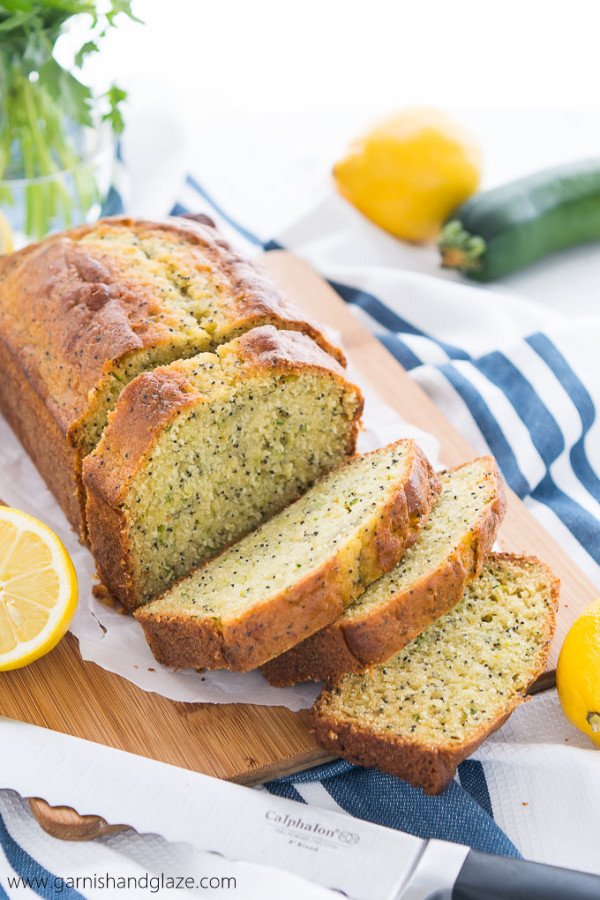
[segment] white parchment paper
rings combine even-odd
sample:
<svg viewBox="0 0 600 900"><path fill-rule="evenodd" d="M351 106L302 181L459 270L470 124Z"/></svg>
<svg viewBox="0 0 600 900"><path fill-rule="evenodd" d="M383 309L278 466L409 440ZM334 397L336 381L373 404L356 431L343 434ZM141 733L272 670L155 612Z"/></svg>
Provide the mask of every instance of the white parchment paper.
<svg viewBox="0 0 600 900"><path fill-rule="evenodd" d="M294 711L311 706L320 688L312 683L283 689L271 687L258 671L242 674L220 671L199 673L192 669L175 671L159 665L154 659L145 641L141 627L133 618L105 605L93 596L92 589L95 580L95 567L90 551L80 544L59 506L4 418L0 415L0 497L6 504L29 513L44 522L58 534L71 556L77 573L79 589L79 605L70 631L78 638L82 657L132 682L145 691L158 693L172 700L191 702L246 703L287 707ZM372 450L403 437L414 437L435 467L437 463L439 446L434 437L406 423L389 407L381 402L376 393L350 365L348 371L349 378L360 386L365 398L364 428L359 437L359 450Z"/></svg>

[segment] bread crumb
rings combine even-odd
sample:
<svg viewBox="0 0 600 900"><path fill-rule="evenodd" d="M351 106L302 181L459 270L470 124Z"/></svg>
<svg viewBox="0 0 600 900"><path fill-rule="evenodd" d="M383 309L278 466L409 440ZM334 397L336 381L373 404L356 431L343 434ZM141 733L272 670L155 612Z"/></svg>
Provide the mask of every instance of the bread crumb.
<svg viewBox="0 0 600 900"><path fill-rule="evenodd" d="M94 597L105 605L114 608L117 604L117 602L104 585L100 583L93 585L92 592Z"/></svg>
<svg viewBox="0 0 600 900"><path fill-rule="evenodd" d="M128 614L128 610L115 598L103 584L99 583L92 587L92 593L95 599L102 603L106 606L117 611L121 615Z"/></svg>

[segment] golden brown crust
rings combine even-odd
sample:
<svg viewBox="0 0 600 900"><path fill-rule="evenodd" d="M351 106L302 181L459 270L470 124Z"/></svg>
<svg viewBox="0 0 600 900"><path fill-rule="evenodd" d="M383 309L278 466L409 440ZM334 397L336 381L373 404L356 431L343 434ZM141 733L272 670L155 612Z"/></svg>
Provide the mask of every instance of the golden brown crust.
<svg viewBox="0 0 600 900"><path fill-rule="evenodd" d="M237 671L248 671L259 666L333 620L374 580L395 565L406 548L414 542L442 486L420 449L413 442L409 459L409 478L392 487L393 495L377 517L366 523L360 539L339 550L315 571L301 579L292 589L282 592L227 622L190 617L185 614L154 612L148 607L142 607L135 612L157 661L170 666L207 668L224 667ZM215 654L214 649L218 644L219 652Z"/></svg>
<svg viewBox="0 0 600 900"><path fill-rule="evenodd" d="M344 617L265 665L262 671L271 685L282 687L305 681L335 680L346 673L359 673L371 666L385 661L396 653L460 600L467 582L478 575L488 554L491 550L506 509L506 500L502 476L494 458L484 458L489 464L485 475L492 487L494 498L483 511L474 529L467 532L444 563L426 574L404 591L395 591L387 601L365 611L362 616Z"/></svg>
<svg viewBox="0 0 600 900"><path fill-rule="evenodd" d="M545 571L552 601L544 625L543 643L535 667L528 673L526 688L508 700L505 709L493 721L482 724L469 740L459 745L428 745L385 732L378 732L356 722L339 718L328 712L329 695L336 685L328 686L322 691L313 708L314 731L319 744L329 751L357 765L376 768L383 772L394 775L422 789L426 794L440 794L454 777L458 765L476 750L487 737L502 726L516 707L527 700L526 693L545 669L556 624L556 611L559 599L560 582L550 568L532 556L517 556L507 553L491 554L490 561L505 561L519 565L530 564Z"/></svg>
<svg viewBox="0 0 600 900"><path fill-rule="evenodd" d="M67 435L88 408L88 394L102 379L113 362L126 355L171 340L173 324L159 297L154 296L152 281L128 271L108 251L102 254L79 240L93 233L101 236L121 227L140 237L157 232L174 239L186 239L191 259L198 266L210 267L221 276L223 293L228 294L221 310L237 333L267 323L308 332L328 353L344 364L344 355L321 335L274 285L269 275L251 262L240 258L213 228L177 218L154 221L115 217L65 232L15 254L0 270L0 314L6 339L15 353L30 353L30 380L61 430Z"/></svg>
<svg viewBox="0 0 600 900"><path fill-rule="evenodd" d="M121 510L112 508L97 494L88 491L86 511L94 521L102 521L102 528L94 531L91 547L99 579L103 588L114 600L119 600L127 609L127 605L121 598L131 597L137 589L135 577L135 570L131 556L127 530L127 521Z"/></svg>
<svg viewBox="0 0 600 900"><path fill-rule="evenodd" d="M356 765L371 768L396 776L429 794L435 795L442 793L454 777L458 765L475 751L491 733L499 729L506 721L514 709L528 698L518 695L509 704L510 708L490 725L483 726L471 741L455 749L421 745L385 733L375 734L347 721L339 721L320 711L318 698L314 708L314 730L317 741L324 748Z"/></svg>
<svg viewBox="0 0 600 900"><path fill-rule="evenodd" d="M94 494L116 509L121 504L132 480L138 474L160 435L181 413L207 399L191 383L186 373L186 361L160 367L141 374L124 388L113 412L109 414L109 423L100 442L83 463L83 478L88 494ZM217 349L220 356L235 355L240 364L236 374L237 380L275 369L281 373L297 374L314 371L331 377L355 391L360 400L347 452L349 456L354 452L363 403L359 390L346 380L344 370L308 336L298 332L280 331L272 326L262 326Z"/></svg>
<svg viewBox="0 0 600 900"><path fill-rule="evenodd" d="M267 270L258 263L241 257L219 233L206 216L203 220L183 217L174 217L139 220L124 216L106 217L93 225L76 228L66 233L76 240L105 225L109 228L120 227L133 230L139 235L158 232L183 239L204 256L203 262L221 274L230 294L227 305L230 322L243 322L240 332L264 324L272 324L279 328L299 331L307 334L342 365L346 364L345 356L339 348L331 344L314 323L307 321L306 316L275 284Z"/></svg>
<svg viewBox="0 0 600 900"><path fill-rule="evenodd" d="M344 380L347 378L344 368L310 336L300 331L288 330L280 330L271 325L251 329L240 336L237 341L222 345L216 351L223 359L233 347L246 369L253 372L268 371L273 368L292 373L297 372L299 365L306 369L311 368L331 371Z"/></svg>
<svg viewBox="0 0 600 900"><path fill-rule="evenodd" d="M109 416L109 423L98 446L83 462L83 479L88 497L97 496L110 506L118 507L131 482L151 452L156 440L171 423L184 411L202 402L203 398L182 374L167 367L160 367L149 372L143 373L123 389L114 411ZM88 516L88 527L93 547L93 519Z"/></svg>
<svg viewBox="0 0 600 900"><path fill-rule="evenodd" d="M150 285L126 278L112 265L109 255L96 259L85 246L75 242L73 232L46 240L30 249L0 283L0 311L3 329L16 356L24 352L29 359L31 381L60 429L70 439L88 409L90 392L105 378L113 363L128 354L170 340L172 321L164 312L160 300L152 295Z"/></svg>
<svg viewBox="0 0 600 900"><path fill-rule="evenodd" d="M441 482L423 453L417 445L413 443L413 457L408 478L402 490L397 491L390 499L382 513L372 538L364 541L361 553L361 568L369 574L368 585L394 567L408 548L415 542L421 529L427 521L431 511L441 491Z"/></svg>
<svg viewBox="0 0 600 900"><path fill-rule="evenodd" d="M348 645L344 633L344 629L334 622L279 656L274 658L261 667L262 674L272 686L281 688L308 681L332 680L346 673L363 671L359 661Z"/></svg>
<svg viewBox="0 0 600 900"><path fill-rule="evenodd" d="M119 399L117 410L109 415L109 423L100 445L108 447L106 453L92 454L84 459L82 469L85 494L85 521L88 540L94 557L99 578L112 595L127 607L131 606L130 599L139 593L131 557L128 517L118 498L138 469L147 447L147 435L157 435L183 411L198 402L199 396L181 376L171 374L169 379L163 378L161 368L142 374L126 386Z"/></svg>
<svg viewBox="0 0 600 900"><path fill-rule="evenodd" d="M362 588L350 575L342 578L339 563L334 559L296 584L294 588L251 610L247 615L227 623L167 613L149 614L146 607L139 608L134 614L143 627L146 639L157 661L165 665L181 668L193 667L206 669L223 668L241 672L253 669L279 649L279 645L290 646L293 641L301 640L315 622L327 622L341 613L345 596Z"/></svg>
<svg viewBox="0 0 600 900"><path fill-rule="evenodd" d="M209 399L193 386L186 374L186 362L161 367L142 374L124 388L99 445L83 462L83 480L88 496L86 511L89 538L101 580L114 596L129 609L137 608L143 595L142 585L137 584L131 559L130 526L124 501L132 482L142 469L162 433L180 414ZM299 332L281 331L271 326L264 326L246 333L231 343L218 348L218 355L225 358L234 355L239 364L236 368L236 381L257 376L264 371L298 375L312 371L334 380L357 396L358 402L345 453L350 456L354 453L363 404L360 391L346 380L344 370L308 336Z"/></svg>
<svg viewBox="0 0 600 900"><path fill-rule="evenodd" d="M57 498L73 524L84 535L83 491L77 459L73 465L65 465L71 445L82 456L87 419L113 380L114 367L154 348L179 347L181 324L177 314L165 304L151 274L144 275L114 254L109 241L104 249L101 238L120 230L133 232L135 238L157 235L183 246L184 260L193 271L210 271L218 285L219 314L205 332L202 320L194 327L199 351L223 343L251 328L268 323L282 329L294 329L309 334L330 355L345 365L345 356L320 333L275 286L269 275L256 265L239 257L210 225L174 218L154 221L115 217L91 225L75 228L1 259L0 264L0 326L5 354L11 355L13 369L23 371L29 396L35 395L47 411L42 413L49 430L64 437L65 448L57 438L45 447L45 460L40 452L32 456L52 489L57 484ZM38 435L24 420L14 426L27 446L34 446ZM79 512L71 508L73 496L82 501ZM3 398L0 402L8 407L10 399ZM94 244L81 240L93 236ZM56 477L47 478L51 469Z"/></svg>
<svg viewBox="0 0 600 900"><path fill-rule="evenodd" d="M74 529L81 534L83 530L82 510L83 505L79 490L82 486L77 477L81 464L79 449L70 446L57 426L48 409L28 380L27 372L7 347L0 331L0 368L2 375L0 382L0 409L50 489L54 494Z"/></svg>

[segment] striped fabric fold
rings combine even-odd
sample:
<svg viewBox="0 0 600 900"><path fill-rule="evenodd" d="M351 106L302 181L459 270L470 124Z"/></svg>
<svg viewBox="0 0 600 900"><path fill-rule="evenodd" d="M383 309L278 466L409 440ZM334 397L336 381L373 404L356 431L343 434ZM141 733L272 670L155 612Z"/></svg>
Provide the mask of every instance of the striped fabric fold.
<svg viewBox="0 0 600 900"><path fill-rule="evenodd" d="M44 898L53 898L58 894L54 887L57 877L60 873L52 873L33 858L14 838L0 815L0 844L5 858L11 868L11 882L16 878L21 879L20 895L30 891ZM79 892L67 886L62 886L60 893L67 900L86 900ZM8 895L4 891L0 884L0 900ZM9 881L7 876L7 886Z"/></svg>
<svg viewBox="0 0 600 900"><path fill-rule="evenodd" d="M426 796L418 789L392 776L354 766L345 762L336 762L268 783L265 787L272 794L305 803L323 806L424 838L437 838L466 844L481 851L515 857L520 857L518 850L494 822L492 806L483 767L480 762L468 760L459 766L457 777L441 796ZM319 784L321 791L307 790Z"/></svg>

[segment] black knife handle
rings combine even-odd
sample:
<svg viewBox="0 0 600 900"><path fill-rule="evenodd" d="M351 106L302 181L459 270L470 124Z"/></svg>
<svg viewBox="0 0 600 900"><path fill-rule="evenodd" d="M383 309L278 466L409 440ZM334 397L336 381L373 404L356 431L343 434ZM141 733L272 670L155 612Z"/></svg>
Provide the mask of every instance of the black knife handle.
<svg viewBox="0 0 600 900"><path fill-rule="evenodd" d="M456 880L451 896L453 900L600 900L600 876L562 868L470 850Z"/></svg>

